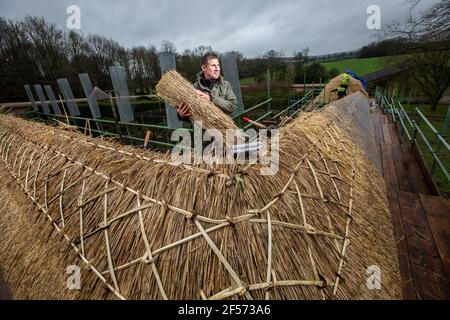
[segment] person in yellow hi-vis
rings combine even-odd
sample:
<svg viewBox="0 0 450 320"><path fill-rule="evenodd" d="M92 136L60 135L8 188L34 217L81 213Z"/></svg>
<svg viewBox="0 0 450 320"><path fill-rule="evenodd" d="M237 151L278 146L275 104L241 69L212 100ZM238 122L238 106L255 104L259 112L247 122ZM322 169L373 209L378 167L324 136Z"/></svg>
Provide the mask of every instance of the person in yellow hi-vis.
<svg viewBox="0 0 450 320"><path fill-rule="evenodd" d="M331 92L337 92L338 96L338 99L340 99L346 96L346 88L345 88L341 86L339 87L338 87L330 91Z"/></svg>
<svg viewBox="0 0 450 320"><path fill-rule="evenodd" d="M350 83L351 76L347 73L346 72L342 74L341 75L341 87L342 87L346 89L347 89Z"/></svg>

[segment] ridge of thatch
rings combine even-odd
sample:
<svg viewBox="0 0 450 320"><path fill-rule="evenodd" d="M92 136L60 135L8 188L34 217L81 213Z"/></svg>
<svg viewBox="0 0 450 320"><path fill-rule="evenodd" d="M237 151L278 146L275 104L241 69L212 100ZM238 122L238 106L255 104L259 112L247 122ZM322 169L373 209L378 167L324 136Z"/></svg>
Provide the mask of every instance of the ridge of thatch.
<svg viewBox="0 0 450 320"><path fill-rule="evenodd" d="M49 295L39 291L39 284L61 276L61 261L82 266L82 287L80 291L68 291L63 283L55 286L60 298L195 299L207 298L338 299L385 299L401 297L397 258L383 180L379 173L342 128L350 126L357 107L349 102L337 119L324 112L303 115L280 130L280 157L278 174L270 176L260 175L260 165L189 166L170 164L169 157L158 152L138 150L40 125L10 116L0 115L0 143L1 171L8 170L37 209L30 214L46 217L49 222L28 223L28 227L41 237L43 233L54 234L53 228L63 239L51 237L45 246L57 248L64 242L69 250L52 252L44 257L33 253L33 266L26 260L18 267L16 259L29 256L29 239L8 237L18 234L13 221L5 220L9 216L0 211L0 226L7 226L6 240L21 249L18 256L0 243L0 255L6 280L16 279L11 285L14 295L43 298ZM381 290L368 290L366 270L376 264L382 273ZM38 265L48 271L37 279L26 270ZM22 220L32 219L25 205L19 215ZM25 289L20 282L29 284ZM74 260L73 251L79 258Z"/></svg>

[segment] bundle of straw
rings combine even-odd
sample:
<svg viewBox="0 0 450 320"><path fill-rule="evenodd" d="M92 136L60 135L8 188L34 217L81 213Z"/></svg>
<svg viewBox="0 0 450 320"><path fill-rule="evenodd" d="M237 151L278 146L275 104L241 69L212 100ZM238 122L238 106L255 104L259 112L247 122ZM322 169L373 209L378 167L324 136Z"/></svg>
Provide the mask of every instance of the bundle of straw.
<svg viewBox="0 0 450 320"><path fill-rule="evenodd" d="M193 115L189 118L194 122L200 121L205 129L217 129L224 133L226 129L238 129L233 120L211 102L198 96L195 91L194 86L174 70L170 70L163 76L157 85L156 88L157 95L173 106L177 106L183 103L189 105Z"/></svg>

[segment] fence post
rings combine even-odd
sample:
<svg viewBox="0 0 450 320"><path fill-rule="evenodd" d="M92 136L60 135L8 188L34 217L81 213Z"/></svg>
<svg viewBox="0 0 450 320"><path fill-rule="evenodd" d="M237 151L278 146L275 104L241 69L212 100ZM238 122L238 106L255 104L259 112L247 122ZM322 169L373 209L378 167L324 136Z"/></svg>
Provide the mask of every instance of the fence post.
<svg viewBox="0 0 450 320"><path fill-rule="evenodd" d="M444 124L440 133L443 138L445 138L447 134L449 122L450 114L450 104L449 104L444 122ZM442 144L441 140L438 137L437 141L436 152L436 156L438 156L440 155L440 151ZM433 162L431 170L431 174L433 174L437 163L435 158L433 161ZM436 136L438 136L439 134L438 132Z"/></svg>
<svg viewBox="0 0 450 320"><path fill-rule="evenodd" d="M418 133L417 126L418 126L415 120L413 119L412 118L413 128L414 130L413 131L412 144L415 144L416 143L417 133Z"/></svg>
<svg viewBox="0 0 450 320"><path fill-rule="evenodd" d="M271 77L270 69L268 69L267 72L267 99L270 99L271 93L270 87ZM270 111L271 108L270 101L269 100L268 107Z"/></svg>
<svg viewBox="0 0 450 320"><path fill-rule="evenodd" d="M303 88L304 90L303 95L306 95L306 74L304 74L304 79Z"/></svg>

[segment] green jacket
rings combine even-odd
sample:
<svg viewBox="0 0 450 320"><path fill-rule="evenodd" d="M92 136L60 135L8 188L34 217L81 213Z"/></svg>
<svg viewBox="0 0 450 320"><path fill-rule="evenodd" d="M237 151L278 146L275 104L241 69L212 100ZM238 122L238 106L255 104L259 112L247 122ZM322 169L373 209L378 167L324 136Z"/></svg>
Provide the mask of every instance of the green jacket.
<svg viewBox="0 0 450 320"><path fill-rule="evenodd" d="M204 77L203 71L197 74L197 80L194 84L195 88L201 91L209 94L212 98L212 102L223 111L228 114L232 113L236 110L237 106L237 99L235 95L229 82L225 80L221 75L219 81L214 84L210 87L206 84L206 80Z"/></svg>

